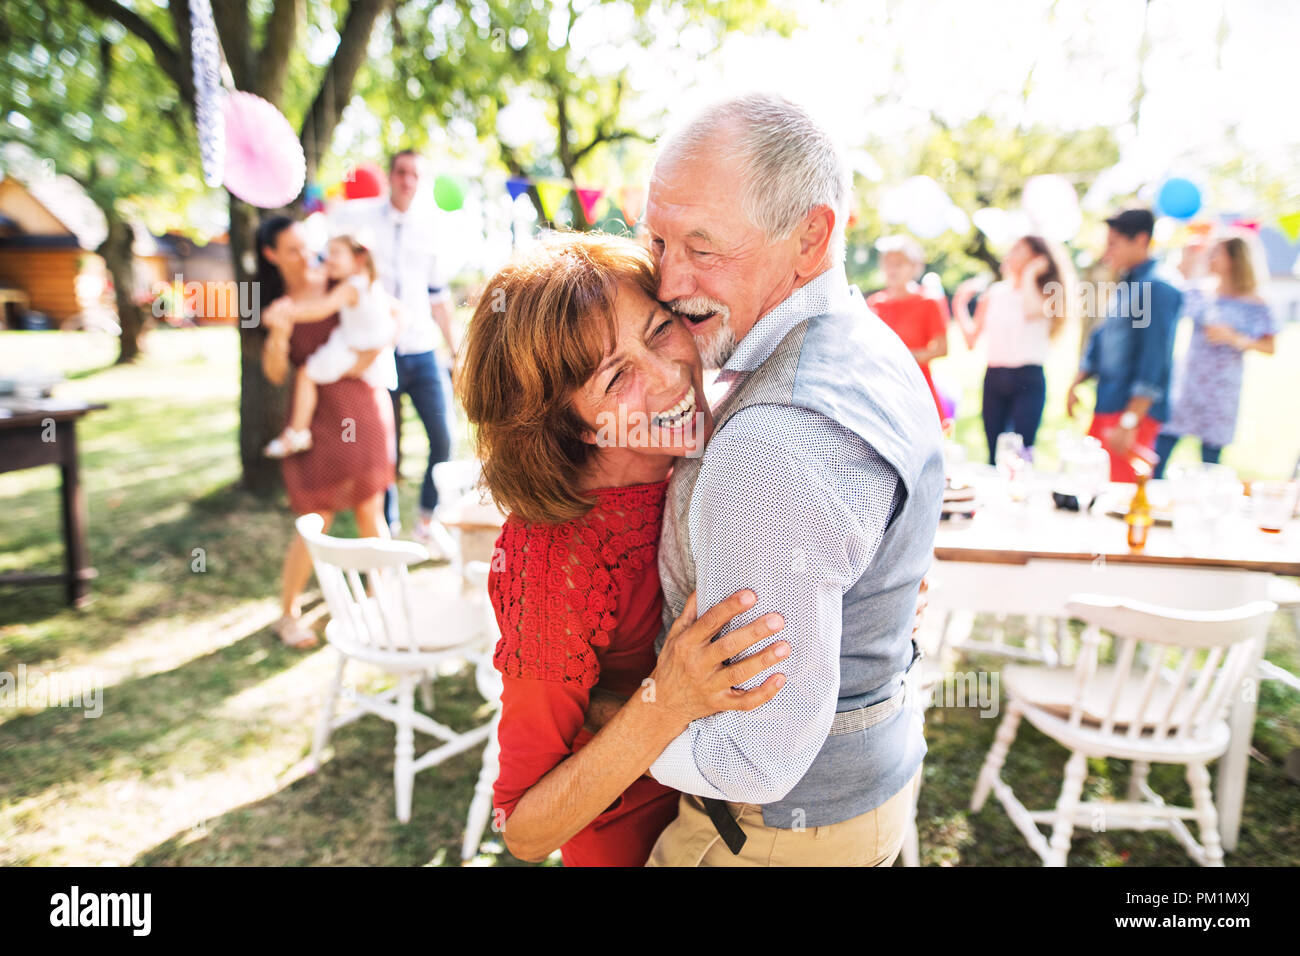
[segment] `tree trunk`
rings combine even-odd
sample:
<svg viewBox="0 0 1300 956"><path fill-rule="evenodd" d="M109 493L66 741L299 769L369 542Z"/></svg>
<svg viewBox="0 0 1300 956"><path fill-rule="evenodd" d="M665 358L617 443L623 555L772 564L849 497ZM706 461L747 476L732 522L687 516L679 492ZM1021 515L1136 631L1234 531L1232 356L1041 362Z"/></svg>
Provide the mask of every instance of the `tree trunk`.
<svg viewBox="0 0 1300 956"><path fill-rule="evenodd" d="M133 253L134 231L132 226L118 217L114 209L104 209L109 233L97 251L104 260L113 281L115 303L121 331L117 364L129 363L135 360L141 352L141 339L145 330L146 311L134 301L134 262Z"/></svg>
<svg viewBox="0 0 1300 956"><path fill-rule="evenodd" d="M243 486L255 494L266 497L273 495L282 487L282 473L278 462L263 455L261 450L284 426L288 416L288 386L275 386L262 374L261 353L265 336L257 309L259 298L257 286L255 236L258 221L256 209L230 196L230 250L240 297L239 333L241 378L239 435ZM244 304L252 305L251 314L245 314Z"/></svg>

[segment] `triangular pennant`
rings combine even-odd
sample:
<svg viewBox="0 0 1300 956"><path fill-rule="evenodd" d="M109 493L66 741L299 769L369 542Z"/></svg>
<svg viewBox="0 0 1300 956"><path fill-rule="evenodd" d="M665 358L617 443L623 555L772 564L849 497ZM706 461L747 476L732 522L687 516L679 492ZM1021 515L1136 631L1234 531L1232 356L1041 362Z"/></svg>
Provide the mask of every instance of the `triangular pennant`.
<svg viewBox="0 0 1300 956"><path fill-rule="evenodd" d="M635 225L643 213L646 197L646 191L643 187L635 186L624 186L619 191L619 205L625 221L631 226Z"/></svg>
<svg viewBox="0 0 1300 956"><path fill-rule="evenodd" d="M522 195L527 192L531 183L527 178L517 177L512 177L507 179L506 186L511 199L516 200Z"/></svg>
<svg viewBox="0 0 1300 956"><path fill-rule="evenodd" d="M575 190L582 208L584 215L589 223L594 222L593 213L596 204L604 194L604 189L576 188Z"/></svg>
<svg viewBox="0 0 1300 956"><path fill-rule="evenodd" d="M544 220L554 221L554 215L559 209L570 189L565 181L549 180L535 182L536 188L543 207L540 211Z"/></svg>
<svg viewBox="0 0 1300 956"><path fill-rule="evenodd" d="M1300 237L1300 209L1278 217L1278 225L1289 241L1294 242Z"/></svg>

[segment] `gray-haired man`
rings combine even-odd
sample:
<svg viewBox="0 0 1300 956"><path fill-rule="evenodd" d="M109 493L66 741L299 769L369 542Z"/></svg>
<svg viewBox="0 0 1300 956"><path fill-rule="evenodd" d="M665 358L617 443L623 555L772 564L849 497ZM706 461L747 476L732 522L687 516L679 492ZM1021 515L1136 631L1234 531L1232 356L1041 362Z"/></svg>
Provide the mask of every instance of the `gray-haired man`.
<svg viewBox="0 0 1300 956"><path fill-rule="evenodd" d="M751 713L722 713L694 722L651 767L653 777L684 792L678 818L660 837L650 865L888 865L900 848L925 747L918 708L906 689L915 651L911 636L919 586L931 560L943 489L941 437L930 393L912 355L848 285L843 266L843 224L851 191L848 173L832 141L803 110L779 97L751 95L711 107L666 142L653 172L645 220L661 274L659 297L684 316L726 396L714 400L715 430L703 456L677 465L668 494L659 556L667 625L680 613L690 592L697 591L699 613L740 588L754 589L758 604L731 627L780 611L792 654L781 666L787 684L773 700Z"/></svg>

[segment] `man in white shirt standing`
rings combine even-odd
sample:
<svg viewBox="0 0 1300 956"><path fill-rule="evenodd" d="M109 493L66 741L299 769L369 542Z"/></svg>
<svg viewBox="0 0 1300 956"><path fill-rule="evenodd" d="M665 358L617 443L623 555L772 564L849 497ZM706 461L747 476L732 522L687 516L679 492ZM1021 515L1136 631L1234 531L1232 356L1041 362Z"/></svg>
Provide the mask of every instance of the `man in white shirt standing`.
<svg viewBox="0 0 1300 956"><path fill-rule="evenodd" d="M392 392L400 469L401 395L407 393L428 434L430 454L420 493L419 518L414 529L416 538L447 553L448 533L432 519L438 500L432 473L434 465L449 459L451 442L451 393L448 369L435 350L438 327L454 357L456 350L447 285L438 268L431 217L412 207L421 177L420 156L412 149L396 152L389 161L389 196L348 202L332 216L334 231L350 230L371 249L381 283L404 307L405 326L396 346L398 389ZM394 535L401 529L396 485L389 487L385 497L385 516Z"/></svg>

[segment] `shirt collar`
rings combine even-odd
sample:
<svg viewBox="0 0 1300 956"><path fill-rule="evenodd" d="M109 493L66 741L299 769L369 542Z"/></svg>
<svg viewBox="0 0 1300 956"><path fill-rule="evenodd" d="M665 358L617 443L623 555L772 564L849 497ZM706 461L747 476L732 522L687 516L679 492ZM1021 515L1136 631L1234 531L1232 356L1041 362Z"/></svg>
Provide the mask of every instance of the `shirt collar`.
<svg viewBox="0 0 1300 956"><path fill-rule="evenodd" d="M852 294L843 266L836 264L797 289L788 297L761 317L737 345L731 356L723 367L724 371L753 371L768 359L791 329L801 321L833 311L847 303Z"/></svg>
<svg viewBox="0 0 1300 956"><path fill-rule="evenodd" d="M1157 263L1154 258L1148 258L1134 267L1127 273L1123 277L1122 281L1139 281L1147 277L1150 272L1156 268Z"/></svg>

